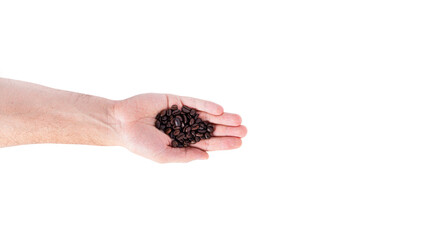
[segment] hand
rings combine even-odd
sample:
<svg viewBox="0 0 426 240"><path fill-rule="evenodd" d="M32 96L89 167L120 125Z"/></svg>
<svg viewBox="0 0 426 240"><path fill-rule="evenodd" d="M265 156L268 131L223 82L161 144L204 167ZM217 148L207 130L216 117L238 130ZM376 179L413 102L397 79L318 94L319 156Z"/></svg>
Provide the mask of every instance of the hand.
<svg viewBox="0 0 426 240"><path fill-rule="evenodd" d="M119 137L120 144L134 153L161 163L178 162L187 162L198 159L208 159L209 155L206 151L234 149L240 147L242 143L241 138L245 136L247 132L247 128L241 125L241 118L238 114L225 113L220 105L211 102L198 99L167 94L142 94L114 103L112 116L116 121L115 127ZM170 147L171 141L170 137L155 127L155 116L163 109L169 108L175 103L180 109L183 104L200 111L200 118L216 124L215 130L211 139L203 140L186 148L174 148Z"/></svg>

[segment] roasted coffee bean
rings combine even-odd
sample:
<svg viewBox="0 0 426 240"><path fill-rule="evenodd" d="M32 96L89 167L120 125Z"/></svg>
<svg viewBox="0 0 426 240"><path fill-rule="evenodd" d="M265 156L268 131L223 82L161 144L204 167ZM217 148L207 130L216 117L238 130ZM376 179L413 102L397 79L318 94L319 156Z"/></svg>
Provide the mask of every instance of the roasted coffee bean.
<svg viewBox="0 0 426 240"><path fill-rule="evenodd" d="M188 139L189 139L193 136L189 133L188 133L184 136Z"/></svg>
<svg viewBox="0 0 426 240"><path fill-rule="evenodd" d="M172 133L176 136L180 134L180 131L181 130L177 129Z"/></svg>
<svg viewBox="0 0 426 240"><path fill-rule="evenodd" d="M193 124L195 125L192 125L191 129L194 130L195 130L199 129L199 125L197 124Z"/></svg>
<svg viewBox="0 0 426 240"><path fill-rule="evenodd" d="M188 123L188 119L186 115L181 116L183 117L183 121L186 125Z"/></svg>
<svg viewBox="0 0 426 240"><path fill-rule="evenodd" d="M159 112L156 116L156 119L159 120L161 116L160 117L160 113Z"/></svg>
<svg viewBox="0 0 426 240"><path fill-rule="evenodd" d="M161 123L160 122L158 119L155 123L156 128L160 128Z"/></svg>
<svg viewBox="0 0 426 240"><path fill-rule="evenodd" d="M188 133L189 132L191 131L191 127L187 126L184 128L184 132Z"/></svg>
<svg viewBox="0 0 426 240"><path fill-rule="evenodd" d="M172 112L173 110L177 110L178 108L178 106L176 105L172 105L171 108Z"/></svg>
<svg viewBox="0 0 426 240"><path fill-rule="evenodd" d="M197 124L202 122L203 121L199 118L196 118L195 123L197 123Z"/></svg>
<svg viewBox="0 0 426 240"><path fill-rule="evenodd" d="M212 138L211 137L211 136L207 131L204 135L206 139Z"/></svg>
<svg viewBox="0 0 426 240"><path fill-rule="evenodd" d="M201 133L206 133L206 130L204 129L200 129L202 128L198 129L198 132Z"/></svg>
<svg viewBox="0 0 426 240"><path fill-rule="evenodd" d="M209 133L213 132L214 129L213 126L208 126L207 130Z"/></svg>
<svg viewBox="0 0 426 240"><path fill-rule="evenodd" d="M173 148L174 147L177 147L178 146L178 142L174 140L173 140L171 144Z"/></svg>
<svg viewBox="0 0 426 240"><path fill-rule="evenodd" d="M160 130L164 130L166 126L164 125L160 125Z"/></svg>
<svg viewBox="0 0 426 240"><path fill-rule="evenodd" d="M167 121L167 116L164 116L160 119L163 121Z"/></svg>
<svg viewBox="0 0 426 240"><path fill-rule="evenodd" d="M171 116L172 110L170 109L168 109L166 113L167 116Z"/></svg>
<svg viewBox="0 0 426 240"><path fill-rule="evenodd" d="M181 111L177 109L173 111L172 110L172 115L175 115L180 114Z"/></svg>
<svg viewBox="0 0 426 240"><path fill-rule="evenodd" d="M191 110L189 107L185 106L184 107L183 105L182 110L184 113L189 113Z"/></svg>
<svg viewBox="0 0 426 240"><path fill-rule="evenodd" d="M174 122L175 126L181 126L181 121L177 118L175 118Z"/></svg>
<svg viewBox="0 0 426 240"><path fill-rule="evenodd" d="M205 134L201 133L196 133L195 136L197 137L201 137Z"/></svg>
<svg viewBox="0 0 426 240"><path fill-rule="evenodd" d="M170 128L166 128L164 132L164 133L168 135L169 134L171 133L172 129Z"/></svg>
<svg viewBox="0 0 426 240"><path fill-rule="evenodd" d="M193 116L196 120L199 116L199 115L198 113Z"/></svg>
<svg viewBox="0 0 426 240"><path fill-rule="evenodd" d="M202 139L198 136L196 136L195 139L196 142L198 142Z"/></svg>
<svg viewBox="0 0 426 240"><path fill-rule="evenodd" d="M190 112L191 117L192 116L195 116L196 112L193 108Z"/></svg>
<svg viewBox="0 0 426 240"><path fill-rule="evenodd" d="M170 122L167 122L166 125L166 127L170 128L172 126Z"/></svg>
<svg viewBox="0 0 426 240"><path fill-rule="evenodd" d="M162 110L160 113L161 118L162 117L166 114L166 110Z"/></svg>
<svg viewBox="0 0 426 240"><path fill-rule="evenodd" d="M184 121L183 120L183 118L179 115L175 117L175 119L179 119L180 122Z"/></svg>
<svg viewBox="0 0 426 240"><path fill-rule="evenodd" d="M195 122L195 121L192 117L189 122L189 125L193 125Z"/></svg>
<svg viewBox="0 0 426 240"><path fill-rule="evenodd" d="M191 132L191 136L192 134L194 137L196 132L192 130Z"/></svg>

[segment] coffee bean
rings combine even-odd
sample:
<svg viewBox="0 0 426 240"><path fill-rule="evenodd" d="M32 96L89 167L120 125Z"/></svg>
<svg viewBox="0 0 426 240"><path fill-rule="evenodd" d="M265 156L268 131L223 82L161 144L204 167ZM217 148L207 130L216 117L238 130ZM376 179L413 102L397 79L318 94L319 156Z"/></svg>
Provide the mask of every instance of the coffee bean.
<svg viewBox="0 0 426 240"><path fill-rule="evenodd" d="M205 134L201 133L196 133L195 136L197 137L201 137Z"/></svg>
<svg viewBox="0 0 426 240"><path fill-rule="evenodd" d="M174 147L177 147L178 146L178 142L174 140L173 140L171 144L173 148Z"/></svg>
<svg viewBox="0 0 426 240"><path fill-rule="evenodd" d="M180 131L181 130L177 129L172 133L176 136L180 134Z"/></svg>
<svg viewBox="0 0 426 240"><path fill-rule="evenodd" d="M162 110L160 113L161 118L162 117L166 114L166 110Z"/></svg>
<svg viewBox="0 0 426 240"><path fill-rule="evenodd" d="M198 132L201 133L206 133L206 130L204 129L200 129L202 128L198 129Z"/></svg>
<svg viewBox="0 0 426 240"><path fill-rule="evenodd" d="M199 118L198 117L195 121L196 124L197 122L197 124L202 122L203 121Z"/></svg>
<svg viewBox="0 0 426 240"><path fill-rule="evenodd" d="M177 109L173 111L172 110L172 115L175 115L180 114L181 111Z"/></svg>
<svg viewBox="0 0 426 240"><path fill-rule="evenodd" d="M206 132L204 135L206 139L212 138L211 137L210 133Z"/></svg>
<svg viewBox="0 0 426 240"><path fill-rule="evenodd" d="M195 116L196 112L193 108L190 112L191 117L192 116Z"/></svg>
<svg viewBox="0 0 426 240"><path fill-rule="evenodd" d="M160 121L157 120L155 123L156 128L160 128L160 124L161 125Z"/></svg>
<svg viewBox="0 0 426 240"><path fill-rule="evenodd" d="M166 128L164 132L164 133L168 135L169 134L171 133L172 129L170 128Z"/></svg>
<svg viewBox="0 0 426 240"><path fill-rule="evenodd" d="M180 126L181 125L181 121L177 118L175 118L175 123L174 121L175 126Z"/></svg>
<svg viewBox="0 0 426 240"><path fill-rule="evenodd" d="M177 110L178 108L178 106L176 105L172 105L171 108L171 110Z"/></svg>
<svg viewBox="0 0 426 240"><path fill-rule="evenodd" d="M190 121L189 120L189 125L193 125L195 122L195 121L192 117Z"/></svg>
<svg viewBox="0 0 426 240"><path fill-rule="evenodd" d="M171 116L172 110L170 109L168 109L166 113L167 116Z"/></svg>
<svg viewBox="0 0 426 240"><path fill-rule="evenodd" d="M164 130L166 126L164 125L160 125L160 130Z"/></svg>
<svg viewBox="0 0 426 240"><path fill-rule="evenodd" d="M167 121L167 116L163 116L161 119L161 121Z"/></svg>
<svg viewBox="0 0 426 240"><path fill-rule="evenodd" d="M213 132L214 129L213 126L208 126L207 130L209 133Z"/></svg>
<svg viewBox="0 0 426 240"><path fill-rule="evenodd" d="M196 136L195 139L196 142L198 142L202 139L198 136Z"/></svg>
<svg viewBox="0 0 426 240"><path fill-rule="evenodd" d="M192 125L191 129L194 130L195 130L199 129L199 125L197 124L193 124L195 125Z"/></svg>
<svg viewBox="0 0 426 240"><path fill-rule="evenodd" d="M183 117L183 121L186 125L188 123L188 119L186 115L181 116Z"/></svg>
<svg viewBox="0 0 426 240"><path fill-rule="evenodd" d="M189 113L191 110L189 107L185 106L184 107L183 105L182 110L184 113Z"/></svg>

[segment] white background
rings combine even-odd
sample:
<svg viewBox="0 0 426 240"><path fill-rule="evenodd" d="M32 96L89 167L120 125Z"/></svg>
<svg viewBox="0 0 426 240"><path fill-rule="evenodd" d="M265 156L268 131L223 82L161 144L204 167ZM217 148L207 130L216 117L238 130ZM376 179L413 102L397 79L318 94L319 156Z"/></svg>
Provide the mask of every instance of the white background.
<svg viewBox="0 0 426 240"><path fill-rule="evenodd" d="M226 111L240 114L249 131L240 150L212 152L209 161L162 165L135 155L120 147L108 147L53 145L31 145L0 149L0 239L306 239L426 239L426 116L425 112L426 48L426 9L421 1L93 1L0 1L0 76L115 99L123 99L139 93L154 92L172 93L208 99L223 105Z"/></svg>

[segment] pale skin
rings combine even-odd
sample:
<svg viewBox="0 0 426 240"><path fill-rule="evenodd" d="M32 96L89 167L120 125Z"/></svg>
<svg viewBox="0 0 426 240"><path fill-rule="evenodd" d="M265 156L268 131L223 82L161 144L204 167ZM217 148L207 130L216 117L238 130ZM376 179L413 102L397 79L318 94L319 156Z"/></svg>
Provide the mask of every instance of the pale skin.
<svg viewBox="0 0 426 240"><path fill-rule="evenodd" d="M208 159L208 151L236 149L240 147L242 143L241 139L247 134L247 128L241 124L242 120L239 115L225 112L221 106L215 103L199 99L168 94L142 94L123 100L114 100L83 94L54 89L22 81L0 78L0 147L5 147L28 144L50 143L95 145L104 146L122 146L139 155L160 163L183 162ZM188 148L170 148L171 139L161 131L155 128L154 124L156 114L161 110L172 106L174 104L180 106L185 105L199 110L201 118L216 124L214 133L211 139L201 141Z"/></svg>

